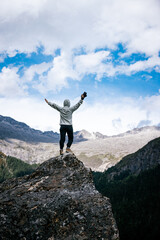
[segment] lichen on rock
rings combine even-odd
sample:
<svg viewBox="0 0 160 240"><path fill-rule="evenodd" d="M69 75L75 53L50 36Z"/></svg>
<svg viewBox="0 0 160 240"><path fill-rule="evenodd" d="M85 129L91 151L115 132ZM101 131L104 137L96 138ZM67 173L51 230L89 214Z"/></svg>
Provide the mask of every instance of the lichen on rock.
<svg viewBox="0 0 160 240"><path fill-rule="evenodd" d="M0 185L0 236L2 240L10 240L14 239L29 240L35 239L46 240L77 240L92 240L96 239L111 240L119 240L119 234L112 212L111 205L108 198L102 196L95 188L93 183L91 170L84 167L83 163L80 161L72 154L67 154L62 157L60 156L50 159L40 165L34 173L20 178L16 178L7 180Z"/></svg>

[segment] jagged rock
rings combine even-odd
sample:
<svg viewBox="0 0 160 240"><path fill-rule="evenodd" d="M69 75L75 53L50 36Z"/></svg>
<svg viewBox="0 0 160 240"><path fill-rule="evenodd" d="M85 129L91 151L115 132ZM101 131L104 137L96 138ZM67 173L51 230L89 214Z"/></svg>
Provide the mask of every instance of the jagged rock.
<svg viewBox="0 0 160 240"><path fill-rule="evenodd" d="M111 205L108 198L102 196L95 188L93 183L91 171L85 168L82 162L80 162L74 155L71 154L60 157L52 158L40 165L36 171L30 175L20 178L11 179L4 182L0 185L0 239L4 240L8 239L10 240L14 239L29 240L35 239L48 240L88 240L100 239L107 240L118 240L119 236L116 224L112 214Z"/></svg>

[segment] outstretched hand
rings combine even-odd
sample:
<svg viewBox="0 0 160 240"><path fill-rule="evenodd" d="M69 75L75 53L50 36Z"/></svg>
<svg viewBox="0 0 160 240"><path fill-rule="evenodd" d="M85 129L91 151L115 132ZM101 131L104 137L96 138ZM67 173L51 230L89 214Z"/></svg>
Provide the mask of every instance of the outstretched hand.
<svg viewBox="0 0 160 240"><path fill-rule="evenodd" d="M48 100L46 98L45 100L48 105Z"/></svg>
<svg viewBox="0 0 160 240"><path fill-rule="evenodd" d="M84 100L84 95L82 93L81 98L81 100Z"/></svg>
<svg viewBox="0 0 160 240"><path fill-rule="evenodd" d="M87 93L85 91L81 96L81 98L83 101L86 96L87 98Z"/></svg>

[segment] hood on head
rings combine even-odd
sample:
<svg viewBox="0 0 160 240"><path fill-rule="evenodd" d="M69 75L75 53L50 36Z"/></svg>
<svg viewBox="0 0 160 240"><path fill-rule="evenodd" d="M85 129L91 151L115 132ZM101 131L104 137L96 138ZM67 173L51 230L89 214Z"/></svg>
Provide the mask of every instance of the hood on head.
<svg viewBox="0 0 160 240"><path fill-rule="evenodd" d="M63 104L65 105L63 106L67 106L70 107L70 100L69 99L65 99Z"/></svg>

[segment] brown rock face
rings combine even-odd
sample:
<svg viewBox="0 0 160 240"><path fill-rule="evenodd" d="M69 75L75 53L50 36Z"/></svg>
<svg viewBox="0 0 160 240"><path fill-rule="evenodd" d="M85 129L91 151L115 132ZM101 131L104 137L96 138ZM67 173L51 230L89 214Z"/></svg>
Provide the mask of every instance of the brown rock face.
<svg viewBox="0 0 160 240"><path fill-rule="evenodd" d="M21 178L8 180L0 185L0 239L4 240L8 239L10 240L14 239L29 240L35 239L48 240L86 240L102 239L105 240L118 240L119 236L116 224L112 214L111 205L108 198L102 196L95 188L93 183L91 171L85 168L82 162L80 162L74 155L70 154L60 157L52 158L40 165L36 171L30 175Z"/></svg>

